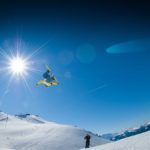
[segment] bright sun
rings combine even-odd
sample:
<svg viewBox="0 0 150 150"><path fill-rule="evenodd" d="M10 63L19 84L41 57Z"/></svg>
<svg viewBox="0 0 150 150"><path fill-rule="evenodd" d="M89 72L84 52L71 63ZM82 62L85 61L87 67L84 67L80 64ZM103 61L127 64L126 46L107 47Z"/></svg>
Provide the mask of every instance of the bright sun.
<svg viewBox="0 0 150 150"><path fill-rule="evenodd" d="M23 58L19 57L15 57L11 59L9 65L10 69L12 73L17 75L21 75L25 73L27 68L27 63Z"/></svg>
<svg viewBox="0 0 150 150"><path fill-rule="evenodd" d="M48 44L49 41L45 43L38 48L36 49L31 53L27 55L26 54L30 51L25 49L23 49L27 47L23 45L23 48L22 45L22 39L18 39L18 41L17 39L13 45L16 47L9 47L9 45L7 45L8 51L6 48L6 50L0 47L0 58L1 56L0 63L0 72L2 72L6 73L6 76L8 73L9 80L8 78L8 82L6 85L6 91L9 91L9 87L11 83L12 82L17 81L17 83L21 83L22 84L31 92L30 85L28 84L28 80L30 77L30 73L35 73L42 72L39 70L34 68L33 66L35 63L35 61L33 59L34 56L38 54L39 50L43 49L41 48Z"/></svg>

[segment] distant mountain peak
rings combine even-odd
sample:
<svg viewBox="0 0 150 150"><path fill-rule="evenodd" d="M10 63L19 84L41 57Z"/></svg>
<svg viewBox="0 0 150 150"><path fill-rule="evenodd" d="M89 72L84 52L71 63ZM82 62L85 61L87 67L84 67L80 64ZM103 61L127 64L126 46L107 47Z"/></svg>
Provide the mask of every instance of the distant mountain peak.
<svg viewBox="0 0 150 150"><path fill-rule="evenodd" d="M131 128L128 129L120 133L114 133L110 134L112 133L102 135L102 137L110 140L115 141L119 140L132 136L143 133L143 132L150 131L150 122L148 122L144 124L143 125Z"/></svg>
<svg viewBox="0 0 150 150"><path fill-rule="evenodd" d="M32 115L28 113L26 114L19 114L14 116L17 117L17 118L25 120L29 122L36 123L46 123L47 121L41 118L37 115Z"/></svg>

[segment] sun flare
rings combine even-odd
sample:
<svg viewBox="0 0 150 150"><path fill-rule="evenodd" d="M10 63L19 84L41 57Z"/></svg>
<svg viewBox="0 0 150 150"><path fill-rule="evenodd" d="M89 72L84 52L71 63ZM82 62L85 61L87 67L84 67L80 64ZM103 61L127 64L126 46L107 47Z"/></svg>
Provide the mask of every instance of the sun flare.
<svg viewBox="0 0 150 150"><path fill-rule="evenodd" d="M36 49L32 52L28 54L29 50L23 48L27 48L27 47L24 42L22 47L22 39L18 39L17 41L16 39L15 47L12 47L12 45L7 44L7 49L4 49L0 47L0 65L1 63L0 71L1 75L3 73L8 76L8 82L6 85L6 91L8 91L12 82L18 82L16 83L22 85L27 89L28 89L31 94L32 92L32 91L28 82L28 80L31 80L31 73L41 74L41 70L39 70L34 67L35 63L35 59L34 58L39 52L42 48L48 44L49 40Z"/></svg>
<svg viewBox="0 0 150 150"><path fill-rule="evenodd" d="M27 63L23 58L19 57L15 57L11 59L10 58L9 66L10 70L13 74L20 75L24 74L26 72L27 68Z"/></svg>

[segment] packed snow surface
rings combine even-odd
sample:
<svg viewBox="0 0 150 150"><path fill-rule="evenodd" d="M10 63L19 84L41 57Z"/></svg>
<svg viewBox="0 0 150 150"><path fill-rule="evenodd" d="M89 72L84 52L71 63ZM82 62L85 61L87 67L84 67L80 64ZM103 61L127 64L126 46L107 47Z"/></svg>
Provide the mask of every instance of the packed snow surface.
<svg viewBox="0 0 150 150"><path fill-rule="evenodd" d="M89 148L88 150L150 150L150 131L149 131L130 137L114 142L99 146L97 146L93 148ZM86 149L81 149L84 150Z"/></svg>
<svg viewBox="0 0 150 150"><path fill-rule="evenodd" d="M94 146L104 144L109 142L109 141L99 137L90 132L84 130L73 126L65 125L61 125L54 122L49 122L37 116L32 115L28 114L24 115L18 115L14 116L8 115L2 112L0 112L0 150L78 150L84 147L85 141L84 142L84 137L87 133L91 135L92 137L91 143L93 147Z"/></svg>

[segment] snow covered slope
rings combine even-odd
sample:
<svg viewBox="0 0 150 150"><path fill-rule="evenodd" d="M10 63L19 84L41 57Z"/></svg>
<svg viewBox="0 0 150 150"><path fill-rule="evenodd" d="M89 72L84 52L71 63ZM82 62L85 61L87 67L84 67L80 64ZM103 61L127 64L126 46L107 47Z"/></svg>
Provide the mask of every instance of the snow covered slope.
<svg viewBox="0 0 150 150"><path fill-rule="evenodd" d="M118 141L103 145L92 148L87 149L90 150L150 150L150 131L147 131L147 132L140 134L139 134L135 136L129 137L125 139L120 140Z"/></svg>
<svg viewBox="0 0 150 150"><path fill-rule="evenodd" d="M18 115L14 116L8 115L2 112L0 112L0 150L77 150L83 148L85 142L83 138L87 133L91 135L92 137L92 146L103 144L108 142L108 140L103 139L93 134L79 128L73 126L56 124L57 123L45 121L41 118L40 117L28 114L24 115Z"/></svg>

